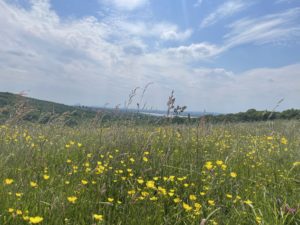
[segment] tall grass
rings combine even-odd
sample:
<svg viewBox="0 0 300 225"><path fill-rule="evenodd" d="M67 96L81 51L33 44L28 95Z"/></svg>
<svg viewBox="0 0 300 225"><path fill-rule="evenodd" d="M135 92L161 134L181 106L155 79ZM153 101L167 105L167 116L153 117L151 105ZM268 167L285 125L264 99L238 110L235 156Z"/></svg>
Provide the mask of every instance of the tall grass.
<svg viewBox="0 0 300 225"><path fill-rule="evenodd" d="M36 223L53 225L68 224L195 224L270 224L274 225L293 224L300 224L299 204L300 200L300 122L276 122L271 126L266 123L215 125L204 125L160 126L112 125L105 128L87 127L68 128L54 125L8 126L0 126L0 224L10 224L14 225Z"/></svg>

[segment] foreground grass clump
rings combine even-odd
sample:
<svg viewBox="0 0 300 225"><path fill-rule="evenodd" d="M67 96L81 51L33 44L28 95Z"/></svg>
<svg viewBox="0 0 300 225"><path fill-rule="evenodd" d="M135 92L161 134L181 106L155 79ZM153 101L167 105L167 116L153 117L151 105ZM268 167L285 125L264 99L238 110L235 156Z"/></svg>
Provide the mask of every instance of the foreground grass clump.
<svg viewBox="0 0 300 225"><path fill-rule="evenodd" d="M81 127L74 129L51 126L15 127L11 126L0 126L0 224L47 224L51 225L70 224L195 224L272 224L300 224L300 124L295 122L273 124L272 128L266 123L205 126L167 126L163 127L115 126L104 128Z"/></svg>

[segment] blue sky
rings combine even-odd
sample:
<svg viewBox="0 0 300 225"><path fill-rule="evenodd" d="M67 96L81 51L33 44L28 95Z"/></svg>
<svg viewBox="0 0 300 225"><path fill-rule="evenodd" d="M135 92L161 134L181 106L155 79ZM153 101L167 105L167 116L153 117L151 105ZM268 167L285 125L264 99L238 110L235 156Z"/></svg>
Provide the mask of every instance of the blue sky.
<svg viewBox="0 0 300 225"><path fill-rule="evenodd" d="M281 98L285 99L277 109L300 108L300 31L300 2L295 0L181 0L11 0L0 0L0 27L1 31L0 42L0 91L20 92L24 90L28 91L28 96L70 104L96 105L101 106L108 103L111 108L119 104L123 105L132 89L139 87L133 106L139 101L148 108L165 109L168 96L171 90L175 90L177 104L187 105L189 110L202 110L226 113L244 111L250 108L265 109L272 109ZM142 100L143 88L148 82L152 82Z"/></svg>

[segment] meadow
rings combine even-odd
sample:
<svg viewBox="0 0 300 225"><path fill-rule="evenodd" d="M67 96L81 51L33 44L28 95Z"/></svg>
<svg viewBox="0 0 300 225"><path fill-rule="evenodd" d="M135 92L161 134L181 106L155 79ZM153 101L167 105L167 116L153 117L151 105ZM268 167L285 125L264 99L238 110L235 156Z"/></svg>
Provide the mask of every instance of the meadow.
<svg viewBox="0 0 300 225"><path fill-rule="evenodd" d="M300 121L274 121L251 123L182 125L144 126L115 124L104 127L82 126L71 128L55 125L0 125L0 225L42 224L57 225L111 224L122 225L160 224L215 225L219 224L240 225L260 224L277 225L295 225L300 223Z"/></svg>

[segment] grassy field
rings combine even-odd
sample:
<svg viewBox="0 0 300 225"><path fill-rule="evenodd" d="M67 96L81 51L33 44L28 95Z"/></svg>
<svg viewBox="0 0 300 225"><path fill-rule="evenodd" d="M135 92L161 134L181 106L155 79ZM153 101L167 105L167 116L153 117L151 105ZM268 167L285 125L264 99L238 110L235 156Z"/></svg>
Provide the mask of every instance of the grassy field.
<svg viewBox="0 0 300 225"><path fill-rule="evenodd" d="M0 225L43 224L55 225L66 224L114 224L118 225L165 224L207 224L228 224L232 225L253 224L277 225L282 224L300 224L300 123L291 121L270 123L261 123L189 126L125 126L116 124L105 128L84 127L70 128L46 125L18 126L0 126Z"/></svg>

